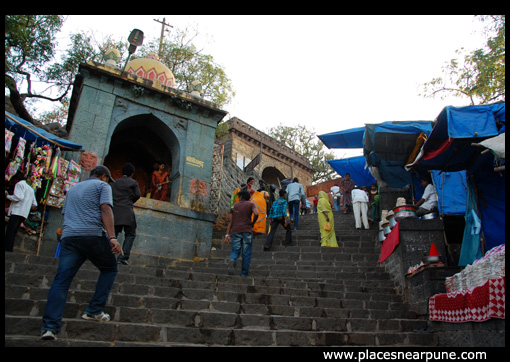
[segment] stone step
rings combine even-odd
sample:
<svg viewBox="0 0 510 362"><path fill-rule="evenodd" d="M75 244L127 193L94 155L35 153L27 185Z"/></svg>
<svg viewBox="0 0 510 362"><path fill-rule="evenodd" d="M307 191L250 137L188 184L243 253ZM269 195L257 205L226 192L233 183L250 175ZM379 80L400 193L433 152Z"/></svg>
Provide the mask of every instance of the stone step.
<svg viewBox="0 0 510 362"><path fill-rule="evenodd" d="M144 290L144 288L131 288L127 285L114 285L110 298L110 303L119 306L137 307L142 306L161 306L176 308L182 300L190 300L214 302L229 302L245 304L258 304L276 306L283 306L329 308L356 308L361 309L394 311L394 314L403 313L401 297L390 293L329 292L292 289L278 290L270 289L266 290L275 294L251 291L247 292L224 291L218 289L199 289L195 287L188 288L166 287L156 287L150 286ZM6 298L19 298L32 301L45 300L49 289L43 288L19 286L10 286L5 293ZM68 301L85 303L91 299L94 286L93 280L87 283L81 282L69 291Z"/></svg>
<svg viewBox="0 0 510 362"><path fill-rule="evenodd" d="M278 272L278 278L272 279L250 278L248 279L229 275L214 274L217 269L224 273L225 268L208 268L197 271L186 268L181 270L144 267L123 267L118 275L112 292L125 292L131 289L145 294L154 295L157 291L165 296L181 294L187 296L201 293L203 298L211 300L221 294L229 293L253 295L275 295L291 297L326 298L334 298L343 300L358 299L367 301L374 300L382 302L396 302L400 300L400 296L394 295L393 282L386 278L380 278L380 273L373 272L361 274L353 271L349 274L345 272L338 272L343 278L326 282L327 278L303 278L282 283L277 279L290 273ZM32 264L10 264L5 276L5 285L19 293L14 297L26 297L40 289L48 288L51 283L56 271L56 265L40 265ZM93 290L99 273L88 261L77 274L71 287L71 291ZM325 275L330 278L334 273L329 271ZM144 285L138 289L132 286ZM317 270L310 272L316 274ZM385 297L386 294L393 298Z"/></svg>
<svg viewBox="0 0 510 362"><path fill-rule="evenodd" d="M166 324L133 323L112 321L103 323L91 322L78 319L72 319L64 318L61 332L58 338L67 342L74 341L71 345L85 344L89 341L101 342L101 345L122 345L127 346L145 344L145 343L163 346L168 345L246 346L341 346L345 345L372 346L391 346L414 345L431 346L437 343L433 334L416 332L380 331L364 331L356 332L348 330L349 326L345 324L345 331L311 329L307 330L285 329L270 329L274 326L268 326L264 328L240 325L232 327L218 327L212 328L200 327L201 318L196 319L198 325L185 327ZM38 334L40 329L40 318L23 316L5 316L6 339L5 346L14 345L15 341L20 341L35 346L54 346L33 336ZM318 328L313 324L310 328Z"/></svg>
<svg viewBox="0 0 510 362"><path fill-rule="evenodd" d="M193 301L169 299L155 302L146 299L142 305L125 306L126 303L116 304L118 298L113 297L115 304L105 307L105 312L111 314L113 322L157 324L191 327L212 328L252 328L278 330L320 330L364 332L368 331L387 332L391 331L400 332L406 332L415 330L426 325L426 321L401 318L398 312L388 312L384 310L370 310L370 316L375 318L352 317L344 310L337 308L324 308L321 315L310 315L311 307L294 308L294 315L289 313L291 308L279 308L276 304L274 310L271 304L261 305L254 304L213 302L205 301ZM28 316L41 318L46 301L20 300L6 298L5 303L5 314L11 316ZM79 301L67 303L64 318L70 319L79 319L84 312L88 301ZM352 315L363 316L363 310L353 309Z"/></svg>
<svg viewBox="0 0 510 362"><path fill-rule="evenodd" d="M165 297L175 297L182 296L188 299L197 294L201 299L207 298L211 301L220 296L225 299L229 292L237 297L246 295L265 296L278 295L276 296L319 298L333 298L345 301L353 300L368 301L375 301L387 303L396 303L401 301L401 296L394 294L393 290L377 286L371 287L364 287L354 284L336 284L335 288L327 284L306 282L302 288L297 288L298 285L267 286L261 285L237 285L227 282L184 281L176 280L162 280L143 278L144 285L133 284L129 282L116 281L111 293L146 296ZM48 287L48 279L27 274L9 275L5 278L8 286L5 291L5 297L14 298L20 298L45 299ZM71 286L71 293L81 293L92 292L97 279L97 274L90 273L90 279L84 279L84 274L80 274Z"/></svg>
<svg viewBox="0 0 510 362"><path fill-rule="evenodd" d="M277 231L271 251L263 251L265 235L255 236L250 275L246 278L228 274L226 266L230 253L230 245L223 242L224 230L215 230L210 256L205 259L190 261L132 253L129 266L119 265L119 271L105 310L113 319L107 323L84 322L80 317L93 293L99 273L90 262L86 262L75 277L70 289L61 332L57 341L40 341L39 335L47 294L58 265L58 259L7 252L5 259L5 346L344 346L434 346L438 344L434 333L417 332L427 329L427 321L417 319L397 292L394 283L378 264L379 254L375 225L369 230L355 230L352 215L335 214L335 228L340 248L321 248L316 214L301 216L299 230L293 232L293 246L283 247L285 231L281 228Z"/></svg>
<svg viewBox="0 0 510 362"><path fill-rule="evenodd" d="M116 279L116 283L145 283L159 285L161 277L166 282L180 280L192 280L219 283L223 277L230 283L234 281L255 285L275 285L281 288L284 284L289 285L296 284L298 288L312 288L316 290L324 290L328 282L337 290L341 284L348 284L360 287L365 291L370 287L378 286L393 291L394 284L386 274L373 269L367 269L355 266L337 266L330 264L323 266L295 263L288 264L270 262L255 266L253 268L268 269L264 276L254 276L246 279L227 275L226 262L214 262L207 266L205 262L187 263L182 264L177 261L173 264L168 266L164 269L157 267L119 266L120 271ZM11 263L6 258L6 283L15 284L17 280L30 286L50 285L56 270L57 264L37 264L37 258L32 256L29 264L21 264ZM99 272L87 261L77 275L74 281L86 279L95 281ZM299 277L290 278L288 268L302 268L303 274ZM49 260L49 263L55 263L57 259L49 258L41 258L41 260ZM288 277L285 283L278 282L283 275ZM158 281L151 281L150 278L158 278ZM267 275L273 271L273 278ZM293 270L293 274L300 273Z"/></svg>

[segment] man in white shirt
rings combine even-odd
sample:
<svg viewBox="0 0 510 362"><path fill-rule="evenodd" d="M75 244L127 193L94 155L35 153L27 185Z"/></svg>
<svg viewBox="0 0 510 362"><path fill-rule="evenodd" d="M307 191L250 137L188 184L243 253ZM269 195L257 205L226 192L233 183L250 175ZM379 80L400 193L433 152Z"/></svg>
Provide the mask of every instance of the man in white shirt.
<svg viewBox="0 0 510 362"><path fill-rule="evenodd" d="M357 187L351 191L352 202L353 206L353 211L355 219L355 223L356 229L361 229L361 225L360 214L364 224L365 229L369 229L368 217L367 216L368 204L369 200L366 191L365 191Z"/></svg>
<svg viewBox="0 0 510 362"><path fill-rule="evenodd" d="M15 187L13 195L9 195L7 191L5 191L6 198L11 201L8 213L9 219L5 236L5 252L12 252L17 231L22 222L24 222L28 216L31 210L37 208L37 203L35 197L35 193L31 186L26 183L25 178L22 172L18 171L13 177L15 183Z"/></svg>
<svg viewBox="0 0 510 362"><path fill-rule="evenodd" d="M341 194L340 187L336 184L330 188L330 192L332 196L334 201L334 205L335 211L341 210L340 209Z"/></svg>
<svg viewBox="0 0 510 362"><path fill-rule="evenodd" d="M437 209L437 197L434 186L429 178L424 178L426 179L422 179L422 185L425 189L422 198L415 204L418 208L416 214L420 217L436 209Z"/></svg>

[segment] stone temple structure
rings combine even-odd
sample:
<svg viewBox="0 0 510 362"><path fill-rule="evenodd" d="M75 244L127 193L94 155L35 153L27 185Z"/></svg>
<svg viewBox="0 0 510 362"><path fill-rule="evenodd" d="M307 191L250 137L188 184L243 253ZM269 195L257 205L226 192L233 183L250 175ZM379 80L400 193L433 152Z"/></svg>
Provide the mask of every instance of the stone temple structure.
<svg viewBox="0 0 510 362"><path fill-rule="evenodd" d="M136 239L131 253L156 255L187 259L205 256L210 251L215 216L209 209L211 190L215 133L218 124L227 113L216 105L198 96L176 89L174 76L170 70L153 55L147 58L135 59L127 63L123 71L115 65L121 56L113 49L106 54L106 63L89 62L81 65L75 80L67 124L69 140L82 145L85 152L70 154L66 159L73 159L82 165L82 179L88 177L90 170L97 164L105 164L111 171L114 179L122 175L122 165L127 162L134 164L136 171L134 178L138 181L144 197L153 168L153 163L160 160L164 162L170 175L168 198L164 202L142 197L135 205L138 226ZM49 222L40 250L42 255L53 255L57 244L55 232L62 224L61 209L51 208Z"/></svg>
<svg viewBox="0 0 510 362"><path fill-rule="evenodd" d="M306 190L311 184L314 171L308 159L266 134L236 117L234 117L226 122L226 133L216 138L216 143L223 148L223 156L221 186L221 191L217 209L218 217L224 217L229 211L230 194L251 176L257 180L256 185L258 187L258 180L262 180L269 185L275 185L276 189L282 188L281 181L297 177Z"/></svg>

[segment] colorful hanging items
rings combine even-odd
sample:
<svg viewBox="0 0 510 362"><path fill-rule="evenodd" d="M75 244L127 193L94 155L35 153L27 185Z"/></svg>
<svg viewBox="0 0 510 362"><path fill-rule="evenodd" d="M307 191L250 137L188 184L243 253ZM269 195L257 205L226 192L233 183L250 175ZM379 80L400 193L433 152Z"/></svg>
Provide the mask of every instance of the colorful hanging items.
<svg viewBox="0 0 510 362"><path fill-rule="evenodd" d="M18 171L20 164L14 160L10 162L6 169L5 174L5 180L9 182L13 175Z"/></svg>
<svg viewBox="0 0 510 362"><path fill-rule="evenodd" d="M18 141L18 144L16 148L15 153L14 159L10 162L5 172L5 180L8 181L13 177L20 168L21 164L23 161L23 156L24 158L26 140L21 137L20 137Z"/></svg>
<svg viewBox="0 0 510 362"><path fill-rule="evenodd" d="M18 137L16 148L12 152L12 146L17 134L5 128L5 158L9 157L9 162L5 172L5 180L8 181L15 175L17 171L21 171L25 174L28 184L35 190L43 188L40 204L61 208L62 207L68 190L79 181L82 168L80 164L72 160L68 161L63 158L60 148L48 144L38 147L35 142L29 142L30 149L26 153L27 141L22 137ZM47 181L44 186L43 180Z"/></svg>
<svg viewBox="0 0 510 362"><path fill-rule="evenodd" d="M18 162L20 162L20 164L24 157L26 141L24 138L20 137L18 141L18 144L16 148L15 155L15 159L18 159Z"/></svg>
<svg viewBox="0 0 510 362"><path fill-rule="evenodd" d="M59 161L61 153L60 148L57 147L55 153L55 154L51 162L51 164L47 171L48 176L51 176L51 178L56 178L57 176L58 169L59 165Z"/></svg>
<svg viewBox="0 0 510 362"><path fill-rule="evenodd" d="M64 179L67 179L67 173L69 165L69 161L65 160L64 158L60 157L59 159L57 171L57 177Z"/></svg>
<svg viewBox="0 0 510 362"><path fill-rule="evenodd" d="M12 145L12 140L14 133L6 129L5 130L5 154L9 153Z"/></svg>
<svg viewBox="0 0 510 362"><path fill-rule="evenodd" d="M67 178L64 183L65 184L64 188L66 193L73 186L79 182L79 180L81 172L81 167L73 160L71 160L69 164L68 170L67 173Z"/></svg>
<svg viewBox="0 0 510 362"><path fill-rule="evenodd" d="M29 177L27 182L35 189L40 189L42 186L42 180L43 180L47 162L46 163L48 153L52 154L51 153L51 148L47 145L43 145L45 146L35 148L35 156L32 164L31 165Z"/></svg>

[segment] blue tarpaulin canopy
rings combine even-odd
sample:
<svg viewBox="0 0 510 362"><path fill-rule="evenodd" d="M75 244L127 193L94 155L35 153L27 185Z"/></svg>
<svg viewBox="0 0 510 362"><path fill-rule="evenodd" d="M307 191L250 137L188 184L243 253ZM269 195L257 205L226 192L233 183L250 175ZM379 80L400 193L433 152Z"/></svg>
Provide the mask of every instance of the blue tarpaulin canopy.
<svg viewBox="0 0 510 362"><path fill-rule="evenodd" d="M377 124L367 124L363 127L359 127L317 136L329 148L363 148L365 162L362 165L359 161L348 166L356 165L361 168L355 172L361 175L371 174L374 179L396 189L410 184L414 184L418 197L424 192L419 178L406 171L404 167L411 153L416 146L418 137L421 133L428 135L432 129L432 121L390 121ZM337 167L344 166L338 159ZM338 172L330 161L331 166ZM368 163L369 169L365 168Z"/></svg>
<svg viewBox="0 0 510 362"><path fill-rule="evenodd" d="M5 128L15 133L18 137L22 137L28 141L35 142L38 147L45 144L51 144L59 146L63 150L78 150L82 149L82 146L61 138L41 128L37 127L31 123L10 113L5 110Z"/></svg>
<svg viewBox="0 0 510 362"><path fill-rule="evenodd" d="M363 140L365 129L364 125L363 127L354 128L346 130L320 135L317 136L324 144L328 148L363 148Z"/></svg>
<svg viewBox="0 0 510 362"><path fill-rule="evenodd" d="M437 170L444 172L450 172L465 170L468 177L469 194L475 196L474 209L478 210L477 214L481 221L486 250L505 243L505 171L496 171L495 166L504 164L504 159L497 157L491 152L482 152L485 148L475 145L505 133L505 103L499 102L494 104L457 108L448 106L443 109L437 119L437 123L427 139L415 161L407 165L406 169L414 169ZM480 255L480 253L465 248L480 248L480 243L463 243L462 255ZM469 236L473 236L468 229L468 221L472 219L470 215L466 215L466 223ZM472 258L465 258L462 265L473 262Z"/></svg>
<svg viewBox="0 0 510 362"><path fill-rule="evenodd" d="M327 161L331 166L339 175L343 176L347 173L349 173L352 179L357 186L369 186L373 183L376 183L374 178L366 167L365 169L366 161L364 156L358 156L349 158L333 160Z"/></svg>
<svg viewBox="0 0 510 362"><path fill-rule="evenodd" d="M363 144L363 151L372 174L378 173L376 179L380 182L385 182L389 187L396 188L402 188L412 184L415 188L416 196L421 196L423 190L418 175L408 172L404 169L409 157L418 144L421 135L428 135L432 130L432 121L391 121L378 124L367 124Z"/></svg>
<svg viewBox="0 0 510 362"><path fill-rule="evenodd" d="M481 148L471 143L477 143L505 132L505 103L497 103L489 105L471 106L459 108L448 106L443 109L437 119L437 123L429 136L416 160L405 168L408 169L416 167L448 171L468 170L468 176L471 170L487 164L492 155L486 154L481 154Z"/></svg>
<svg viewBox="0 0 510 362"><path fill-rule="evenodd" d="M442 172L435 170L431 171L433 181L438 197L438 209L440 214L447 215L465 215L466 211L466 197L468 188L465 171L451 172Z"/></svg>

